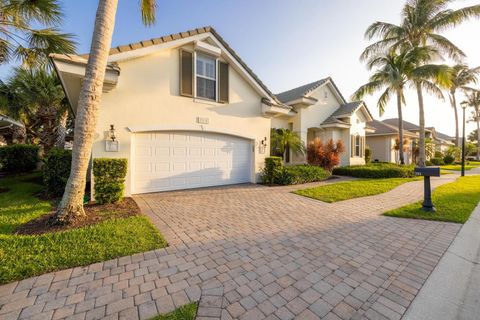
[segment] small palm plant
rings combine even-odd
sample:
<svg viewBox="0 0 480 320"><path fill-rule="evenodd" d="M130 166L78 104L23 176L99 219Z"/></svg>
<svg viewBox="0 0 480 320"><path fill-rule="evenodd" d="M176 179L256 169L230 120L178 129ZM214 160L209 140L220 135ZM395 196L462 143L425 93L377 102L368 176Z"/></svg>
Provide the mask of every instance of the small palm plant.
<svg viewBox="0 0 480 320"><path fill-rule="evenodd" d="M285 161L287 150L291 150L296 155L305 153L305 146L301 138L298 134L287 129L281 128L271 128L271 154L277 156L282 157Z"/></svg>

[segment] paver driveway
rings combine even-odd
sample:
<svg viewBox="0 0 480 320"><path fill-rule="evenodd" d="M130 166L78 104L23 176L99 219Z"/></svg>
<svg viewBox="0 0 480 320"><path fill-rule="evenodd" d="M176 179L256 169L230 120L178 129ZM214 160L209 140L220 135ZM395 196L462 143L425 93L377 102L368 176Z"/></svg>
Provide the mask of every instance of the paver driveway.
<svg viewBox="0 0 480 320"><path fill-rule="evenodd" d="M384 211L419 199L423 193L421 181L405 184L385 194L333 204L328 204L289 193L293 187L273 188L251 185L191 191L143 195L135 198L143 211L148 214L170 243L169 248L49 274L0 287L0 318L37 317L90 319L97 318L128 319L145 318L200 298L198 318L247 319L362 319L399 319L415 296L460 228L457 224L393 218L379 215ZM434 186L451 180L455 177L451 175L433 180Z"/></svg>

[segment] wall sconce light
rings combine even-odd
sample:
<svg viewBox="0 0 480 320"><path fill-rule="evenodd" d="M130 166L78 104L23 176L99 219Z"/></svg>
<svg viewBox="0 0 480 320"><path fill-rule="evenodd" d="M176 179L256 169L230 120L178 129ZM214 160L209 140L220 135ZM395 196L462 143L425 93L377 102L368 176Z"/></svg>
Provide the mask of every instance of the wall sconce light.
<svg viewBox="0 0 480 320"><path fill-rule="evenodd" d="M259 144L259 152L260 154L264 154L266 150L267 142L267 137L263 137L265 138L261 140Z"/></svg>
<svg viewBox="0 0 480 320"><path fill-rule="evenodd" d="M264 137L263 141L262 139L261 141L261 145L262 147L266 147L267 145L267 137Z"/></svg>
<svg viewBox="0 0 480 320"><path fill-rule="evenodd" d="M113 124L110 125L109 136L112 142L114 142L116 138L115 133L115 129Z"/></svg>

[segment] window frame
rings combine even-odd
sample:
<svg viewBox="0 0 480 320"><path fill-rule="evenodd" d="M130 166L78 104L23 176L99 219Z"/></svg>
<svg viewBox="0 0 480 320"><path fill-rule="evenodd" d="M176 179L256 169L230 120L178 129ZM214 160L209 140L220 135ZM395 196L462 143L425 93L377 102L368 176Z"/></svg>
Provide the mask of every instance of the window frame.
<svg viewBox="0 0 480 320"><path fill-rule="evenodd" d="M354 142L355 140L355 150L354 157L361 157L362 152L361 149L362 142L361 141L361 136L358 134L357 134L353 137L355 137Z"/></svg>
<svg viewBox="0 0 480 320"><path fill-rule="evenodd" d="M200 99L209 101L218 102L218 60L219 62L218 57L215 57L202 52L199 52L195 50L194 53L194 96L196 99ZM202 56L207 58L213 60L215 69L215 79L211 78L207 76L197 74L197 60L199 56L202 57ZM197 78L199 77L207 80L214 81L215 85L214 94L215 95L214 99L213 99L206 97L200 96L198 95L197 84Z"/></svg>

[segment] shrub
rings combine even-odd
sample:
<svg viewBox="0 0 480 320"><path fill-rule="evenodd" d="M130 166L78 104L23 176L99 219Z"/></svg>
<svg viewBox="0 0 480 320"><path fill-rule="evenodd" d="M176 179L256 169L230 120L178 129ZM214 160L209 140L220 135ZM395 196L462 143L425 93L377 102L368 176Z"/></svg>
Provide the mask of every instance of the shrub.
<svg viewBox="0 0 480 320"><path fill-rule="evenodd" d="M282 157L273 156L265 158L265 168L263 169L262 176L261 178L263 183L270 185L271 185L275 183L275 179L280 172L283 166Z"/></svg>
<svg viewBox="0 0 480 320"><path fill-rule="evenodd" d="M317 166L305 165L293 165L291 166L285 166L281 168L280 172L276 175L275 183L281 185L290 185L321 181L328 179L331 175L330 171L329 171Z"/></svg>
<svg viewBox="0 0 480 320"><path fill-rule="evenodd" d="M444 163L448 165L449 164L453 164L455 160L455 158L451 155L445 155L443 159Z"/></svg>
<svg viewBox="0 0 480 320"><path fill-rule="evenodd" d="M430 159L431 164L435 165L436 166L443 165L445 164L443 158L439 157L435 157Z"/></svg>
<svg viewBox="0 0 480 320"><path fill-rule="evenodd" d="M71 167L72 155L71 150L67 150L54 148L45 156L44 160L43 175L43 179L46 189L47 194L54 197L58 197L62 195L65 189L66 184L69 177Z"/></svg>
<svg viewBox="0 0 480 320"><path fill-rule="evenodd" d="M443 153L440 151L435 151L434 156L434 158L443 158Z"/></svg>
<svg viewBox="0 0 480 320"><path fill-rule="evenodd" d="M371 163L372 151L370 148L371 147L366 146L365 149L365 153L364 157L365 159L365 163L367 164Z"/></svg>
<svg viewBox="0 0 480 320"><path fill-rule="evenodd" d="M334 168L333 174L349 176L363 178L392 178L413 177L414 175L413 171L415 167L411 166L402 166L391 163L372 163L368 165L359 165L349 166Z"/></svg>
<svg viewBox="0 0 480 320"><path fill-rule="evenodd" d="M111 203L115 203L122 199L123 195L125 178L127 170L127 159L96 158L93 161L94 189L96 202L100 204Z"/></svg>
<svg viewBox="0 0 480 320"><path fill-rule="evenodd" d="M11 145L0 147L0 165L2 170L8 172L15 173L28 172L32 171L36 168L39 161L39 148L37 145L19 144Z"/></svg>
<svg viewBox="0 0 480 320"><path fill-rule="evenodd" d="M339 140L335 142L331 139L324 145L320 138L316 138L316 139L308 144L307 151L307 162L312 165L319 166L325 169L330 171L336 166L340 163L340 154L345 150L343 142Z"/></svg>

